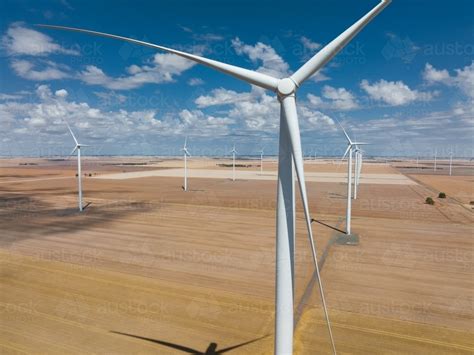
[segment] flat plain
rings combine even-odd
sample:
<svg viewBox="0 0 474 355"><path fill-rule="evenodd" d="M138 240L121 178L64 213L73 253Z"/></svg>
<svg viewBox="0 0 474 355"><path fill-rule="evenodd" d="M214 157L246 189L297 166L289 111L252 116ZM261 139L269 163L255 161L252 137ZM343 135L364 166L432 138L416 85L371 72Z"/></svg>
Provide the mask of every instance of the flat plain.
<svg viewBox="0 0 474 355"><path fill-rule="evenodd" d="M273 348L276 161L266 160L261 174L258 160L238 160L237 181L231 181L230 161L217 159L190 159L189 192L182 191L181 160L144 157L87 157L83 163L85 212L77 213L75 160L23 159L0 159L0 263L1 281L0 304L0 353L82 353L205 353L270 354ZM346 192L345 165L332 160L307 160L304 166L310 178L307 185L313 224L330 314L339 354L470 354L474 351L473 244L473 169L468 162L458 162L453 176L446 176L446 164L431 173L430 163L409 161L391 163L368 161L364 164L358 199L353 202L353 230L361 236L358 246L337 245L333 240L344 227ZM297 196L297 222L295 304L296 314L295 353L300 354L330 353L331 349L322 315L299 198ZM424 204L427 196L435 200L435 206ZM446 192L447 199L438 199L438 192Z"/></svg>

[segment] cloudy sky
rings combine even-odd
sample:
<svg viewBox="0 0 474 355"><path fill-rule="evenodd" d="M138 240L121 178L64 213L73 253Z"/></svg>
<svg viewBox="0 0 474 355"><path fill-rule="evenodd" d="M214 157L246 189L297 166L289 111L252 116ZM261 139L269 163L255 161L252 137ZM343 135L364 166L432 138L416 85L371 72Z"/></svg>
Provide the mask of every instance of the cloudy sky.
<svg viewBox="0 0 474 355"><path fill-rule="evenodd" d="M288 76L325 45L378 3L372 0L308 1L293 0L290 7L283 1L218 0L202 1L147 1L3 0L0 9L0 155L66 155L73 147L63 119L68 120L82 143L93 145L88 154L178 154L185 136L189 136L189 149L197 155L222 155L230 150L234 141L241 154L257 154L263 145L268 155L277 152L279 108L273 93L264 91L173 55L109 39L39 28L34 24L43 23L78 27L117 34L171 47L280 77ZM346 145L335 120L340 120L355 139L371 142L366 151L372 155L432 155L436 148L441 156L453 149L458 156L473 157L474 42L473 8L471 0L438 1L434 0L394 0L392 4L360 33L340 54L301 88L297 96L304 151L308 154L341 155Z"/></svg>

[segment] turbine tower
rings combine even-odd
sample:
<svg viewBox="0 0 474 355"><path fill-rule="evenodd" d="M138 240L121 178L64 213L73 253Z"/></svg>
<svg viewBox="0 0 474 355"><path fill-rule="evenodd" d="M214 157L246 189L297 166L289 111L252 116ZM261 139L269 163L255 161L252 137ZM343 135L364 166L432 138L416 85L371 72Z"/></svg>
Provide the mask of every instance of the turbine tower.
<svg viewBox="0 0 474 355"><path fill-rule="evenodd" d="M184 185L183 187L184 191L187 191L187 157L191 157L191 156L187 148L187 138L186 136L183 148L180 150L183 151L184 157Z"/></svg>
<svg viewBox="0 0 474 355"><path fill-rule="evenodd" d="M232 181L235 181L235 156L237 153L236 149L235 148L235 143L231 152L233 157L233 164L232 177Z"/></svg>
<svg viewBox="0 0 474 355"><path fill-rule="evenodd" d="M435 149L434 156L434 172L436 172L437 168L437 149Z"/></svg>
<svg viewBox="0 0 474 355"><path fill-rule="evenodd" d="M41 25L44 27L86 33L124 41L141 45L168 52L201 64L261 88L269 90L275 93L280 105L279 146L277 196L276 245L276 292L275 327L275 354L291 354L293 350L294 304L294 259L295 223L294 170L296 170L309 240L320 293L329 333L334 353L335 349L320 274L311 226L311 217L309 212L304 172L299 122L297 114L296 93L300 86L318 71L336 55L372 20L390 4L391 0L383 0L318 52L290 76L285 78L278 78L262 73L227 64L210 59L154 44L121 36L82 29L61 26Z"/></svg>
<svg viewBox="0 0 474 355"><path fill-rule="evenodd" d="M359 145L365 145L368 143L358 142L353 142L348 135L343 126L339 123L348 142L347 148L342 158L343 160L348 154L348 160L347 183L347 195L346 218L346 235L351 236L351 215L352 193L352 183L353 179L352 166L352 159L354 150L357 150ZM354 182L354 189L356 189L357 179L357 171L355 171ZM355 168L358 169L357 162Z"/></svg>
<svg viewBox="0 0 474 355"><path fill-rule="evenodd" d="M262 148L260 152L260 158L261 162L260 169L260 173L263 173L263 161L264 149Z"/></svg>
<svg viewBox="0 0 474 355"><path fill-rule="evenodd" d="M70 155L74 154L77 150L77 166L78 188L78 199L79 211L81 212L83 211L82 196L82 182L81 161L81 147L89 147L89 145L80 144L76 138L74 134L67 121L65 121L65 122L72 137L75 143L75 146Z"/></svg>
<svg viewBox="0 0 474 355"><path fill-rule="evenodd" d="M359 187L363 158L363 151L360 147L356 145L354 150L355 158L355 169L354 190L354 199L357 199L358 185Z"/></svg>

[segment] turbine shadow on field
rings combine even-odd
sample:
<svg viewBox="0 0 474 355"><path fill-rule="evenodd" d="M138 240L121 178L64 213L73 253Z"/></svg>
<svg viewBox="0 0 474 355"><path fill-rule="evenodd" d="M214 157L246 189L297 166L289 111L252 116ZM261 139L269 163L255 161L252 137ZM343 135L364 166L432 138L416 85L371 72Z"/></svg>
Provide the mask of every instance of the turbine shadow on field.
<svg viewBox="0 0 474 355"><path fill-rule="evenodd" d="M311 219L312 224L314 222L315 222L326 227L338 232L345 234L345 231L339 229L323 222L315 219Z"/></svg>
<svg viewBox="0 0 474 355"><path fill-rule="evenodd" d="M212 341L208 346L205 352L200 351L192 348L177 344L161 340L125 333L115 331L111 331L111 333L117 334L134 338L150 342L164 346L187 353L197 355L215 355L222 354L249 344L256 342L269 336L270 335L266 335L246 342L241 343L225 348L218 350L218 344Z"/></svg>
<svg viewBox="0 0 474 355"><path fill-rule="evenodd" d="M104 222L150 211L155 206L144 202L127 200L101 204L87 202L84 210L81 214L76 206L72 207L70 203L64 205L58 205L54 202L13 192L4 191L0 195L0 227L2 231L0 239L0 246L6 247L22 240L34 239L59 234L69 234L71 240L81 238L81 234L76 232L96 226L100 227Z"/></svg>

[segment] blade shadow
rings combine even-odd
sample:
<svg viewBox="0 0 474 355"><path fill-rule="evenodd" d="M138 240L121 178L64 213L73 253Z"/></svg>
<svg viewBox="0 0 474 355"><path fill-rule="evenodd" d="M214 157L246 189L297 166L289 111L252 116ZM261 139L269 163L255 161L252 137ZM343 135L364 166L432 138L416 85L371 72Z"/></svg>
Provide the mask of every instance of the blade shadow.
<svg viewBox="0 0 474 355"><path fill-rule="evenodd" d="M315 222L320 224L333 230L341 233L345 234L345 231L339 229L323 222L315 219L311 219L311 222Z"/></svg>
<svg viewBox="0 0 474 355"><path fill-rule="evenodd" d="M212 341L208 346L205 352L202 352L198 350L185 346L166 341L135 335L116 331L109 331L112 333L134 338L150 342L178 350L189 354L198 355L217 355L222 354L246 345L256 342L269 336L268 334L262 337L257 338L252 340L241 343L225 348L218 350L218 344Z"/></svg>

